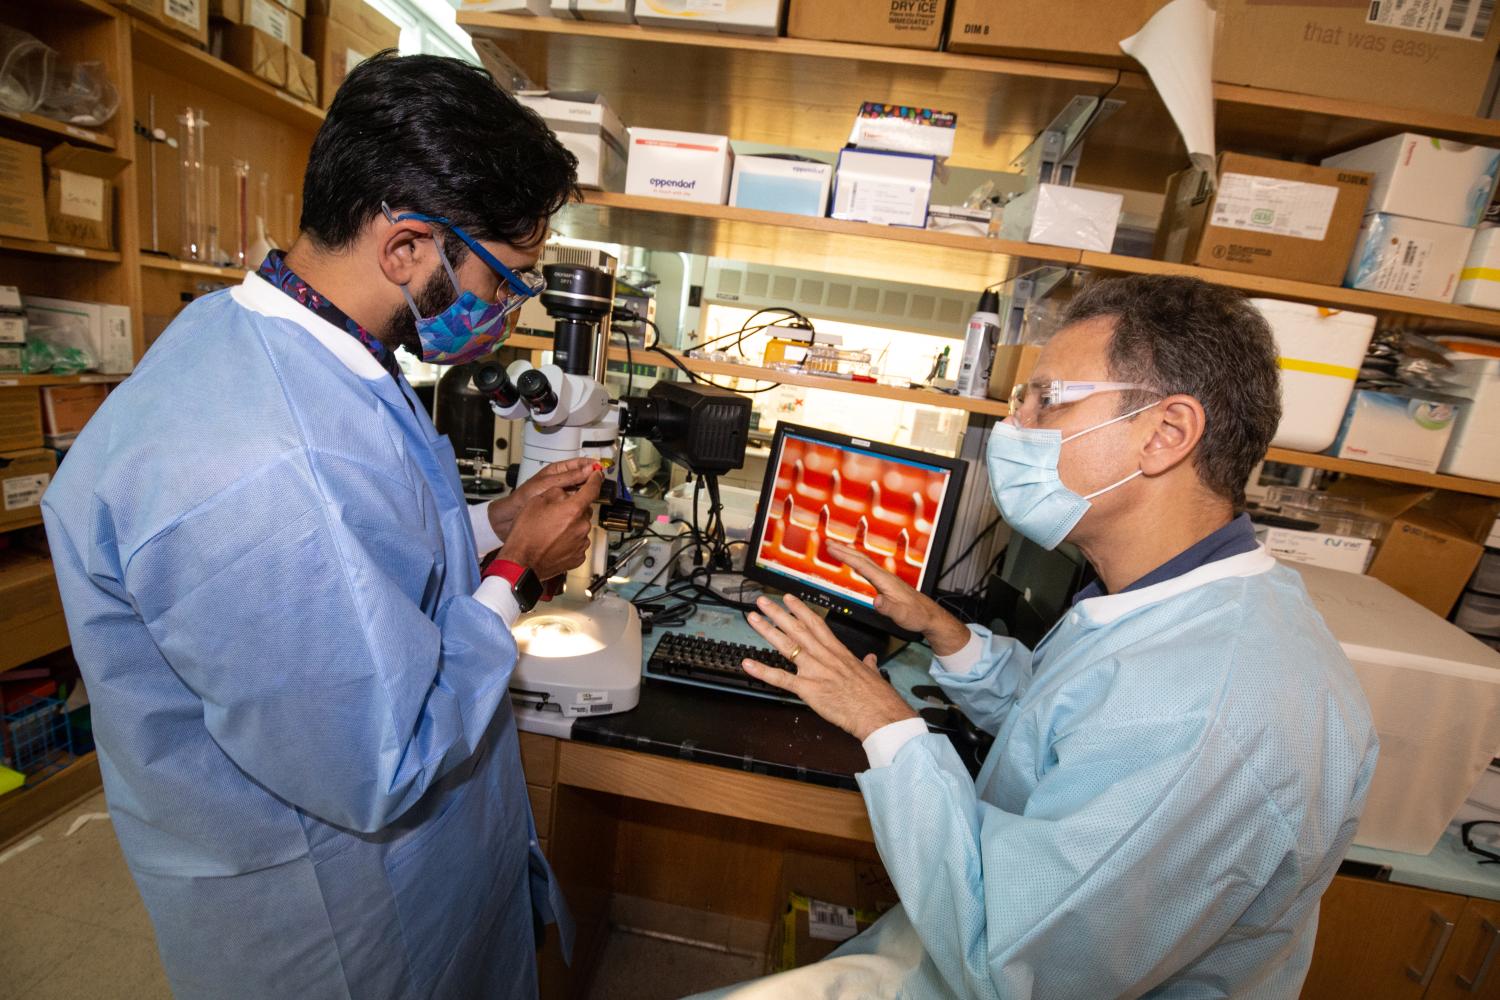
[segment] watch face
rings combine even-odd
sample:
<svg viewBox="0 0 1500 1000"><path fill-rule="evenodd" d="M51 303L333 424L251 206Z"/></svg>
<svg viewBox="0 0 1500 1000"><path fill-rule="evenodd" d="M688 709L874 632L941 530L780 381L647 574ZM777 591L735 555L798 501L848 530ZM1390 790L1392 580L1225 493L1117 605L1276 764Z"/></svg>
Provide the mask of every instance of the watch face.
<svg viewBox="0 0 1500 1000"><path fill-rule="evenodd" d="M531 610L542 595L542 584L534 572L527 567L513 584L513 591L519 606L523 612Z"/></svg>

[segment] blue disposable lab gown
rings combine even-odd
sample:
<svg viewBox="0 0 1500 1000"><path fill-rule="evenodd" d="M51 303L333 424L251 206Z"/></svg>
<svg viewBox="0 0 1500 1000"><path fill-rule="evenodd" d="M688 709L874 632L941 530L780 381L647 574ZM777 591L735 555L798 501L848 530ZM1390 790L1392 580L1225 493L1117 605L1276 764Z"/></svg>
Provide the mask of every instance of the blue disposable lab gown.
<svg viewBox="0 0 1500 1000"><path fill-rule="evenodd" d="M1023 998L1214 997L1295 998L1308 968L1321 896L1351 842L1378 752L1366 702L1346 658L1310 603L1299 577L1257 549L1143 590L1080 602L1034 651L981 630L985 654L967 675L932 668L936 681L976 724L998 737L977 779L972 780L945 737L919 736L901 748L892 764L859 775L879 851L902 903L823 963L720 993L741 1000L781 997Z"/></svg>
<svg viewBox="0 0 1500 1000"><path fill-rule="evenodd" d="M409 391L369 362L363 378L328 348L359 344L252 275L245 287L304 321L253 312L227 291L190 304L80 435L44 499L44 513L75 653L87 682L104 785L119 842L152 918L165 969L177 998L533 997L536 993L534 921L562 915L561 899L537 845L506 688L517 651L503 620L471 596L480 582L475 543L452 452ZM306 324L323 324L322 344Z"/></svg>

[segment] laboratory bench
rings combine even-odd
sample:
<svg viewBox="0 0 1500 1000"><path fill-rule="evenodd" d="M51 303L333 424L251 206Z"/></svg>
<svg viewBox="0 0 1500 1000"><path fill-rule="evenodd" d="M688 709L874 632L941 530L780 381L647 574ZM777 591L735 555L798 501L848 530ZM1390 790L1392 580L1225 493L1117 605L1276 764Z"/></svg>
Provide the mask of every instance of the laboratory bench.
<svg viewBox="0 0 1500 1000"><path fill-rule="evenodd" d="M782 854L797 851L866 863L880 860L855 775L867 766L860 743L799 705L647 678L637 708L627 713L579 719L567 739L523 730L520 737L523 763L542 845L560 878L579 928L572 968L563 964L554 940L543 951L543 997L583 996L611 924L742 953L765 954L773 920L782 911ZM1426 857L1354 847L1324 899L1314 960L1303 998L1500 997L1500 865L1480 865L1451 828ZM917 707L932 707L925 648L912 644L884 664L892 683ZM762 644L737 612L703 608L681 630L726 641ZM972 769L985 749L962 729L947 733ZM647 659L664 630L643 640Z"/></svg>

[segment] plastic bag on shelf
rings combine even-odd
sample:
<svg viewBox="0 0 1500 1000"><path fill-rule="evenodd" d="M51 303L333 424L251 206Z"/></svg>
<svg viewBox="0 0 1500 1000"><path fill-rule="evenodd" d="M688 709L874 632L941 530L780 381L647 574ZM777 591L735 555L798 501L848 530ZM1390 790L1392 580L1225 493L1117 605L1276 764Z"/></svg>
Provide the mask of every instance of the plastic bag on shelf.
<svg viewBox="0 0 1500 1000"><path fill-rule="evenodd" d="M105 124L116 114L120 101L119 92L98 61L73 62L60 58L57 52L27 32L0 23L0 109L21 113L32 112L71 124L95 127Z"/></svg>
<svg viewBox="0 0 1500 1000"><path fill-rule="evenodd" d="M104 71L102 63L91 61L70 64L60 63L51 77L46 95L37 109L38 113L62 122L89 127L97 127L105 124L116 114L120 101L119 93Z"/></svg>
<svg viewBox="0 0 1500 1000"><path fill-rule="evenodd" d="M61 376L77 374L96 366L89 353L78 348L58 345L39 339L29 340L22 352L21 367L22 374L35 375L48 373Z"/></svg>
<svg viewBox="0 0 1500 1000"><path fill-rule="evenodd" d="M28 33L0 23L0 110L23 113L35 111L46 95L56 59L56 52Z"/></svg>

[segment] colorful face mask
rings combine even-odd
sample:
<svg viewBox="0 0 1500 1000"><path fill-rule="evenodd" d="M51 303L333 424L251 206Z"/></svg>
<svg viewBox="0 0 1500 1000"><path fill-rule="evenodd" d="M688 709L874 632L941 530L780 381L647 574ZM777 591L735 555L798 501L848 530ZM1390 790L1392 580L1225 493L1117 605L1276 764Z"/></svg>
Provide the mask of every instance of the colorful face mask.
<svg viewBox="0 0 1500 1000"><path fill-rule="evenodd" d="M534 271L517 273L498 260L475 240L445 218L412 213L393 216L389 207L382 205L388 221L416 220L444 226L461 240L509 286L510 294L498 303L487 302L462 287L437 237L433 237L438 256L458 295L452 304L434 316L423 318L407 286L400 287L413 316L424 362L443 365L461 364L486 356L502 344L516 328L523 304L541 291L545 283L541 275Z"/></svg>

